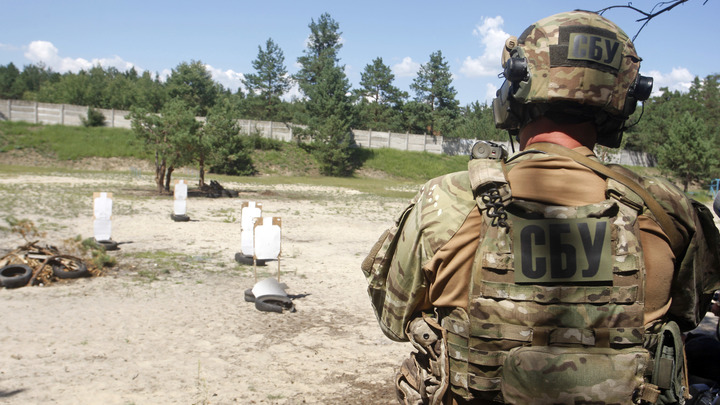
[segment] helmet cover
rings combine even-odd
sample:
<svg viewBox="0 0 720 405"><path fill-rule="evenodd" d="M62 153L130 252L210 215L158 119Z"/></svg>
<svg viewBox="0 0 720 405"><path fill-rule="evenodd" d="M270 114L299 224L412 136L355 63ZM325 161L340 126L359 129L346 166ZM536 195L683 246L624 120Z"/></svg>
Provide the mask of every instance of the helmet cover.
<svg viewBox="0 0 720 405"><path fill-rule="evenodd" d="M596 13L578 10L556 14L538 21L526 29L518 39L516 47L510 51L508 56L515 58L527 58L527 80L519 82L513 97L514 101L522 104L568 102L599 108L612 116L626 116L625 104L628 93L638 74L641 60L627 34L615 24ZM503 60L504 66L508 60Z"/></svg>

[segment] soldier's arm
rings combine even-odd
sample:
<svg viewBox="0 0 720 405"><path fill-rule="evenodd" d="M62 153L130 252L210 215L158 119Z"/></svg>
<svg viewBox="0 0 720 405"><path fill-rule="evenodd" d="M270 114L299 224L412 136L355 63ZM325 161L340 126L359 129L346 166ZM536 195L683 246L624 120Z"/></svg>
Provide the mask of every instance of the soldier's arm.
<svg viewBox="0 0 720 405"><path fill-rule="evenodd" d="M420 265L426 260L420 214L422 203L417 204L422 191L403 212L397 220L380 238L363 263L362 267L369 284L368 290L376 316L383 332L390 338L397 341L406 341L405 327L413 315L426 299L427 284Z"/></svg>
<svg viewBox="0 0 720 405"><path fill-rule="evenodd" d="M406 340L405 327L419 312L431 308L428 296L428 281L424 267L431 259L447 242L463 224L469 212L476 207L466 172L459 172L434 179L425 184L396 222L380 239L363 263L363 270L369 283L369 292L377 317L382 329L387 336L395 340Z"/></svg>
<svg viewBox="0 0 720 405"><path fill-rule="evenodd" d="M672 302L669 313L683 330L694 329L707 312L714 291L720 288L720 260L718 256L720 249L720 236L714 222L712 214L708 208L684 195L680 190L666 180L657 178L645 178L643 185L669 213L685 240L686 249L675 260L675 271L671 292Z"/></svg>

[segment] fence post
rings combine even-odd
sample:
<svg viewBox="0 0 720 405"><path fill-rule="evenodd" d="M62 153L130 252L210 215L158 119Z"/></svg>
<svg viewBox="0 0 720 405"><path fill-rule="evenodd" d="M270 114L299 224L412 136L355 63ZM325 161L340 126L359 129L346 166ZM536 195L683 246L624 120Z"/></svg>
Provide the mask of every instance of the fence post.
<svg viewBox="0 0 720 405"><path fill-rule="evenodd" d="M61 104L60 107L60 125L64 125L65 108L65 104Z"/></svg>
<svg viewBox="0 0 720 405"><path fill-rule="evenodd" d="M114 128L115 126L115 112L114 108L112 109L111 110L111 127Z"/></svg>
<svg viewBox="0 0 720 405"><path fill-rule="evenodd" d="M34 113L35 117L34 118L35 124L38 124L38 106L39 106L38 102L35 102L34 105Z"/></svg>
<svg viewBox="0 0 720 405"><path fill-rule="evenodd" d="M406 151L409 150L409 133L406 132L405 137L405 149Z"/></svg>
<svg viewBox="0 0 720 405"><path fill-rule="evenodd" d="M12 121L12 100L7 100L8 108L8 121Z"/></svg>

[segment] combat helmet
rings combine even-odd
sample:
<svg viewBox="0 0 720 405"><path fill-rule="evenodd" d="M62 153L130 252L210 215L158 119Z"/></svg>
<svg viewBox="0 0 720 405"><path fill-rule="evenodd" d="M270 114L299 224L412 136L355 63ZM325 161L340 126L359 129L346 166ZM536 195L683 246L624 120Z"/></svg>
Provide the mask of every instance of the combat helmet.
<svg viewBox="0 0 720 405"><path fill-rule="evenodd" d="M507 130L512 134L517 134L519 129L540 116L559 117L585 121L593 120L598 131L598 144L613 147L619 147L626 119L635 111L637 102L647 100L652 90L653 78L639 75L640 61L632 42L626 33L615 24L594 12L575 10L554 15L543 19L529 26L519 38L511 37L505 43L502 60L504 82L493 102L493 111L496 127Z"/></svg>

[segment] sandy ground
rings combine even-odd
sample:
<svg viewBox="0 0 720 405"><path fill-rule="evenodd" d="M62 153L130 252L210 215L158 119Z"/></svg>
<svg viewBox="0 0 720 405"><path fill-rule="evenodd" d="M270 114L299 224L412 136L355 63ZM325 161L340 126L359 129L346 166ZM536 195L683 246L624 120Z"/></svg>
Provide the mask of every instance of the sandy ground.
<svg viewBox="0 0 720 405"><path fill-rule="evenodd" d="M52 244L76 235L92 236L92 190L114 192L112 239L121 243L119 251L109 253L118 259L118 266L104 276L48 285L0 290L2 313L0 332L0 403L27 404L301 404L385 404L395 402L391 376L411 346L390 341L381 333L371 308L360 263L374 242L402 207L406 200L384 200L341 189L291 185L261 187L230 183L223 186L241 191L238 198L190 198L187 206L191 222L171 221L172 196L153 196L151 175L69 174L25 175L0 173L0 198L13 200L25 190L48 190L0 209L0 217L30 218L49 232L41 241ZM282 250L279 267L288 294L294 296L297 312L280 314L257 311L252 303L244 302L244 291L256 284L252 266L240 266L233 258L240 249L240 208L243 201L262 202L264 215L282 218ZM63 191L87 193L87 199L81 198L80 214L68 214L61 205L73 203L63 195ZM16 234L0 233L0 254L24 243ZM278 262L259 268L259 279L276 276Z"/></svg>
<svg viewBox="0 0 720 405"><path fill-rule="evenodd" d="M171 221L172 196L155 196L150 174L127 173L49 173L42 175L0 173L0 220L9 216L31 219L48 233L42 240L51 245L76 235L92 236L92 191L114 192L113 239L121 243L120 250L111 253L119 264L104 276L9 290L0 288L0 404L386 404L395 402L392 378L396 368L411 349L409 344L391 342L381 333L371 309L360 264L374 242L404 206L405 199L381 199L345 189L299 185L255 186L223 182L224 187L241 191L238 198L192 198L188 200L189 223ZM281 281L288 285L287 293L295 297L297 312L278 314L257 311L252 303L244 302L244 291L255 284L254 267L236 264L234 254L240 251L240 208L243 200L263 203L263 215L282 218ZM24 243L17 235L0 231L0 255ZM275 276L279 263L258 267L259 279ZM100 161L95 168L111 170L124 162ZM707 319L702 329L713 335L717 318Z"/></svg>

